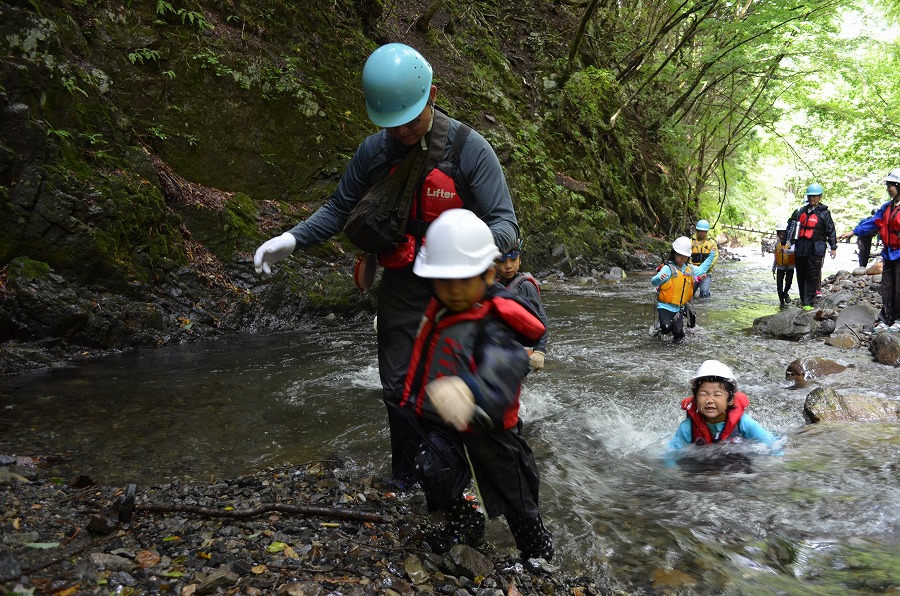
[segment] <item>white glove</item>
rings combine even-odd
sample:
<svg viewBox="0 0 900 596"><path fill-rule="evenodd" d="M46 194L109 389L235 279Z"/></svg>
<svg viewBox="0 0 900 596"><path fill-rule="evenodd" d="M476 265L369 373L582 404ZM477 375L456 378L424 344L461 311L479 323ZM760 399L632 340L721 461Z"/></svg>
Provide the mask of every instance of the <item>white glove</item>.
<svg viewBox="0 0 900 596"><path fill-rule="evenodd" d="M439 378L429 383L426 387L426 394L437 412L446 423L461 431L467 428L474 414L475 408L474 396L464 381L457 376Z"/></svg>
<svg viewBox="0 0 900 596"><path fill-rule="evenodd" d="M540 351L533 351L529 356L529 363L530 367L534 370L541 370L544 366L545 354Z"/></svg>
<svg viewBox="0 0 900 596"><path fill-rule="evenodd" d="M254 257L254 265L257 273L263 272L267 274L272 274L271 266L291 255L295 249L296 245L296 239L291 233L286 232L281 235L271 239L262 244L256 251Z"/></svg>

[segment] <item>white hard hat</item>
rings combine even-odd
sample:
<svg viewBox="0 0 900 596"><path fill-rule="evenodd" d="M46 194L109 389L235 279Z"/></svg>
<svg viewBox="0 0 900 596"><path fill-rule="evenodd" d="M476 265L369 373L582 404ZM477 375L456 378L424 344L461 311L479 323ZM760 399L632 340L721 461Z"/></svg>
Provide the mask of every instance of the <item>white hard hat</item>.
<svg viewBox="0 0 900 596"><path fill-rule="evenodd" d="M887 183L888 182L896 183L900 183L900 169L894 169L884 178L883 182Z"/></svg>
<svg viewBox="0 0 900 596"><path fill-rule="evenodd" d="M777 224L775 230L778 231L786 231L787 227L786 223L781 223Z"/></svg>
<svg viewBox="0 0 900 596"><path fill-rule="evenodd" d="M501 255L495 244L490 228L471 211L464 209L451 209L444 212L427 228L424 244L417 255L412 271L420 277L438 279L467 279L484 273Z"/></svg>
<svg viewBox="0 0 900 596"><path fill-rule="evenodd" d="M692 388L696 389L700 380L709 378L720 379L732 385L732 391L736 385L736 379L731 368L717 360L705 360L698 368L695 374L690 380Z"/></svg>
<svg viewBox="0 0 900 596"><path fill-rule="evenodd" d="M692 250L692 243L690 238L683 236L678 238L673 242L672 247L675 252L683 256L691 256Z"/></svg>

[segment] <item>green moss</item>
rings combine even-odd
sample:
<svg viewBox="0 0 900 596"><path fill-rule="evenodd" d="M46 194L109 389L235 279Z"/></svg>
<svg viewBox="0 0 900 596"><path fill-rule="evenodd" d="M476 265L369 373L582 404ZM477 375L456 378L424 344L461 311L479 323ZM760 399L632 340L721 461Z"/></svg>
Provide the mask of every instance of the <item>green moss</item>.
<svg viewBox="0 0 900 596"><path fill-rule="evenodd" d="M345 310L359 302L360 298L359 290L355 285L350 275L337 272L332 272L320 280L315 281L312 285L304 289L311 308L322 310L332 309Z"/></svg>
<svg viewBox="0 0 900 596"><path fill-rule="evenodd" d="M26 257L20 257L12 260L9 266L9 278L20 278L30 280L37 280L46 279L52 270L48 263L32 260Z"/></svg>

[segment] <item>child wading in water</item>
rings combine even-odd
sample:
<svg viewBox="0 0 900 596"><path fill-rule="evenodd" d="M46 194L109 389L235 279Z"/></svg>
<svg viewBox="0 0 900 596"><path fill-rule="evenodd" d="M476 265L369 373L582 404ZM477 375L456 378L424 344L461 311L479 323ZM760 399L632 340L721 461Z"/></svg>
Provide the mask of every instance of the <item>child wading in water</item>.
<svg viewBox="0 0 900 596"><path fill-rule="evenodd" d="M794 273L795 265L794 251L786 239L786 224L782 223L776 227L776 232L777 238L774 253L774 259L772 267L773 276L777 274L776 284L781 307L789 305L791 301L788 293L791 288Z"/></svg>
<svg viewBox="0 0 900 596"><path fill-rule="evenodd" d="M541 301L538 283L531 274L520 272L521 262L521 255L523 248L523 241L521 237L517 242L514 249L500 257L497 268L498 274L497 281L504 285L508 290L519 297L537 314L541 321L548 330L533 346L526 346L530 352L529 363L532 370L540 370L544 367L544 363L549 337L549 326L545 310Z"/></svg>
<svg viewBox="0 0 900 596"><path fill-rule="evenodd" d="M690 265L689 261L691 256L692 243L690 238L682 236L674 241L667 261L651 280L651 284L658 288L657 309L659 319L660 333L664 335L673 333L673 344L681 344L684 339L684 309L693 296L694 278L706 274L717 254L714 248L703 261L699 266Z"/></svg>
<svg viewBox="0 0 900 596"><path fill-rule="evenodd" d="M677 450L690 444L704 445L723 441L738 442L743 439L761 442L769 446L775 445L777 437L765 429L745 411L749 404L749 400L745 393L737 391L737 383L732 369L718 360L706 360L700 365L691 381L692 395L682 400L681 406L688 416L680 425L669 444L670 449Z"/></svg>
<svg viewBox="0 0 900 596"><path fill-rule="evenodd" d="M443 530L428 541L436 552L446 552L456 543L478 545L484 535L485 519L464 499L463 492L472 476L481 502L490 518L504 515L524 563L533 571L554 555L552 536L544 527L538 508L539 475L532 451L520 434L519 399L522 381L529 369L528 357L521 345L532 345L547 331L541 321L496 282L495 259L501 256L488 226L469 210L451 209L441 214L427 229L425 243L414 262L413 273L433 281L433 295L417 335L400 405L414 420L423 440L415 462L416 473L426 495L428 509L443 511L447 522Z"/></svg>

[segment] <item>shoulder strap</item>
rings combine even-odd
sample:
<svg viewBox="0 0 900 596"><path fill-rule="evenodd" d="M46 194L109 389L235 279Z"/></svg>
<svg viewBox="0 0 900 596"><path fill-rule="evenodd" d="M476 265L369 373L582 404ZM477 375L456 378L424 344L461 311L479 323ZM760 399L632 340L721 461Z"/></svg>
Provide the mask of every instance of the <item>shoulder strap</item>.
<svg viewBox="0 0 900 596"><path fill-rule="evenodd" d="M406 174L406 182L403 192L400 212L403 216L400 228L407 229L410 207L413 199L428 173L436 166L443 154L447 143L449 128L449 117L440 110L433 108L434 117L431 130L425 135L425 143L428 150L417 150L422 144L418 144L410 151L417 156ZM424 236L424 231L420 234Z"/></svg>
<svg viewBox="0 0 900 596"><path fill-rule="evenodd" d="M451 147L451 151L450 158L455 170L459 165L464 144L472 128L461 122Z"/></svg>

